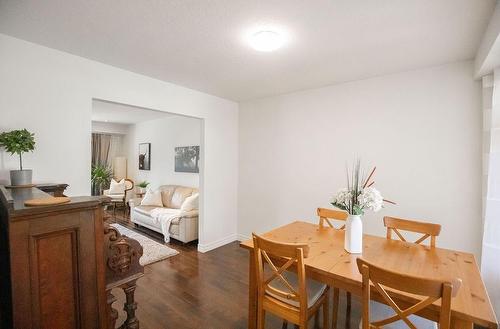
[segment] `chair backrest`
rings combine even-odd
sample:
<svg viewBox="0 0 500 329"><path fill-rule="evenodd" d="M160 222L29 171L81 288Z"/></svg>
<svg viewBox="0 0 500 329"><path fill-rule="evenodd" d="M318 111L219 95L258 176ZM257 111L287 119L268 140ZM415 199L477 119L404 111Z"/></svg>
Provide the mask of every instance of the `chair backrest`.
<svg viewBox="0 0 500 329"><path fill-rule="evenodd" d="M130 179L127 178L123 180L125 180L125 194L128 191L132 190L134 187L134 182Z"/></svg>
<svg viewBox="0 0 500 329"><path fill-rule="evenodd" d="M317 214L320 218L319 222L319 226L323 228L326 223L330 228L340 229L340 230L345 229L345 224L341 226L338 228L336 228L330 220L345 221L347 220L348 214L347 212L343 211L324 208L317 208Z"/></svg>
<svg viewBox="0 0 500 329"><path fill-rule="evenodd" d="M288 300L294 301L299 303L299 311L303 312L307 312L307 297L304 258L308 256L309 250L309 246L304 243L281 243L263 238L253 233L254 253L255 260L256 278L258 290L258 301L260 304L266 295L271 300L275 299L274 296L279 296ZM298 281L295 287L283 274L283 272L293 266L296 267ZM270 283L275 280L280 280L286 288L286 290L281 290L271 286ZM267 278L264 268L266 262L269 266L271 273ZM279 303L277 298L275 302ZM273 256L275 260L272 260Z"/></svg>
<svg viewBox="0 0 500 329"><path fill-rule="evenodd" d="M416 329L416 327L411 321L408 316L416 313L430 305L441 298L441 305L439 321L439 329L450 329L451 302L451 298L456 296L461 284L461 279L454 279L450 281L443 281L412 276L383 269L364 260L358 257L357 262L358 268L362 276L362 301L363 305L362 320L362 329L379 328L394 322L402 320L412 329ZM370 323L370 281L387 304L393 309L396 314L388 318L380 320ZM412 306L402 309L398 306L390 296L385 287L412 294L426 297Z"/></svg>
<svg viewBox="0 0 500 329"><path fill-rule="evenodd" d="M419 244L424 241L428 238L430 238L430 246L435 248L436 242L436 238L440 233L441 229L441 225L437 224L403 219L385 216L384 219L384 224L387 229L387 238L392 240L392 231L403 241L407 241L403 236L400 231L400 230L423 234L420 238L413 242Z"/></svg>

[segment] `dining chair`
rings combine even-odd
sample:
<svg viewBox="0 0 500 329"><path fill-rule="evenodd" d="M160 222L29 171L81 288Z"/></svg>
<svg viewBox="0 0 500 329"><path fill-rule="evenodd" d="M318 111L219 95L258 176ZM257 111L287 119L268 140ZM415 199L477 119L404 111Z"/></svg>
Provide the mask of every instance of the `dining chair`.
<svg viewBox="0 0 500 329"><path fill-rule="evenodd" d="M422 234L422 236L412 243L420 244L427 239L430 238L430 246L435 248L436 242L436 238L440 233L441 229L441 225L437 224L404 219L386 216L384 219L384 224L387 229L387 238L392 240L392 231L399 237L399 239L406 242L406 240L399 230Z"/></svg>
<svg viewBox="0 0 500 329"><path fill-rule="evenodd" d="M328 227L339 230L345 230L345 224L341 224L340 226L335 226L332 221L339 221L345 223L348 216L348 212L331 209L323 208L317 208L317 214L319 218L319 227ZM333 287L333 307L332 324L331 328L336 329L337 327L339 304L340 296L340 292L339 288ZM346 328L350 328L351 297L351 293L346 291Z"/></svg>
<svg viewBox="0 0 500 329"><path fill-rule="evenodd" d="M253 233L256 281L258 291L257 306L258 311L257 318L257 329L264 329L266 312L272 313L284 319L283 328L290 322L302 329L306 329L310 318L318 313L321 306L323 311L323 328L327 328L329 320L328 314L329 310L328 300L329 286L306 278L304 259L308 257L309 247L306 243L282 243L266 239Z"/></svg>
<svg viewBox="0 0 500 329"><path fill-rule="evenodd" d="M451 299L456 296L461 284L461 279L455 279L448 281L438 280L413 276L384 269L370 263L360 258L357 258L357 265L362 277L362 303L363 305L360 329L365 329L382 328L387 329L404 328L417 329L437 328L437 323L421 317L416 314L441 298L441 304L438 322L440 329L450 329L451 307ZM391 293L388 292L387 288L420 296L423 298L412 306L405 308L401 308L391 297ZM371 300L371 290L374 287L382 299L387 305Z"/></svg>

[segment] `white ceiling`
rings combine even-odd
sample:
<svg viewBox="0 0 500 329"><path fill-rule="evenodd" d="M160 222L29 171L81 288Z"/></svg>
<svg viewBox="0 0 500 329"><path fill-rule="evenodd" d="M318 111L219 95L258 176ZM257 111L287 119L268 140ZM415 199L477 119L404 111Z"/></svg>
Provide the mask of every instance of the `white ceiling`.
<svg viewBox="0 0 500 329"><path fill-rule="evenodd" d="M0 32L57 49L233 100L246 100L341 82L473 58L495 4L495 0L253 0L151 0L133 1L111 0L0 0ZM271 25L285 29L291 38L287 46L272 53L261 53L249 48L244 37L249 31Z"/></svg>
<svg viewBox="0 0 500 329"><path fill-rule="evenodd" d="M91 117L92 121L113 123L126 124L135 124L141 122L153 120L168 117L174 115L164 112L151 110L132 106L109 102L96 100L93 100L92 105L92 115Z"/></svg>

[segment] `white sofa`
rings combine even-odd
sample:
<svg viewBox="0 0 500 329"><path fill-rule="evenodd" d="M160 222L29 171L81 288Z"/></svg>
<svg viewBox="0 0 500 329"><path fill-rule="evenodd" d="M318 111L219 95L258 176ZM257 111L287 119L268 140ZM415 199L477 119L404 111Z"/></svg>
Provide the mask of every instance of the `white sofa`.
<svg viewBox="0 0 500 329"><path fill-rule="evenodd" d="M173 212L179 211L179 216L172 221L169 229L170 237L185 243L198 239L198 209L182 213L180 209L185 199L195 193L198 193L198 189L189 187L174 185L164 185L159 187L162 198L163 208L173 209ZM137 225L146 227L157 232L162 233L161 223L153 219L150 214L152 210L160 207L154 206L140 206L141 198L136 198L129 201L131 216L131 221Z"/></svg>

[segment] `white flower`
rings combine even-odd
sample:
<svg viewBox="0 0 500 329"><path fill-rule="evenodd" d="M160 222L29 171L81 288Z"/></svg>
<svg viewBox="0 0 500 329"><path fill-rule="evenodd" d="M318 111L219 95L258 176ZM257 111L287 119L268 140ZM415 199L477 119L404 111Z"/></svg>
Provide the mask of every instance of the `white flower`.
<svg viewBox="0 0 500 329"><path fill-rule="evenodd" d="M352 199L352 193L346 188L342 188L344 189L340 189L333 198L332 203L341 204L349 204L351 199Z"/></svg>
<svg viewBox="0 0 500 329"><path fill-rule="evenodd" d="M379 211L382 207L383 203L383 198L379 191L372 187L368 187L364 189L363 189L359 196L358 197L358 202L361 208L364 209L369 209L375 212Z"/></svg>

